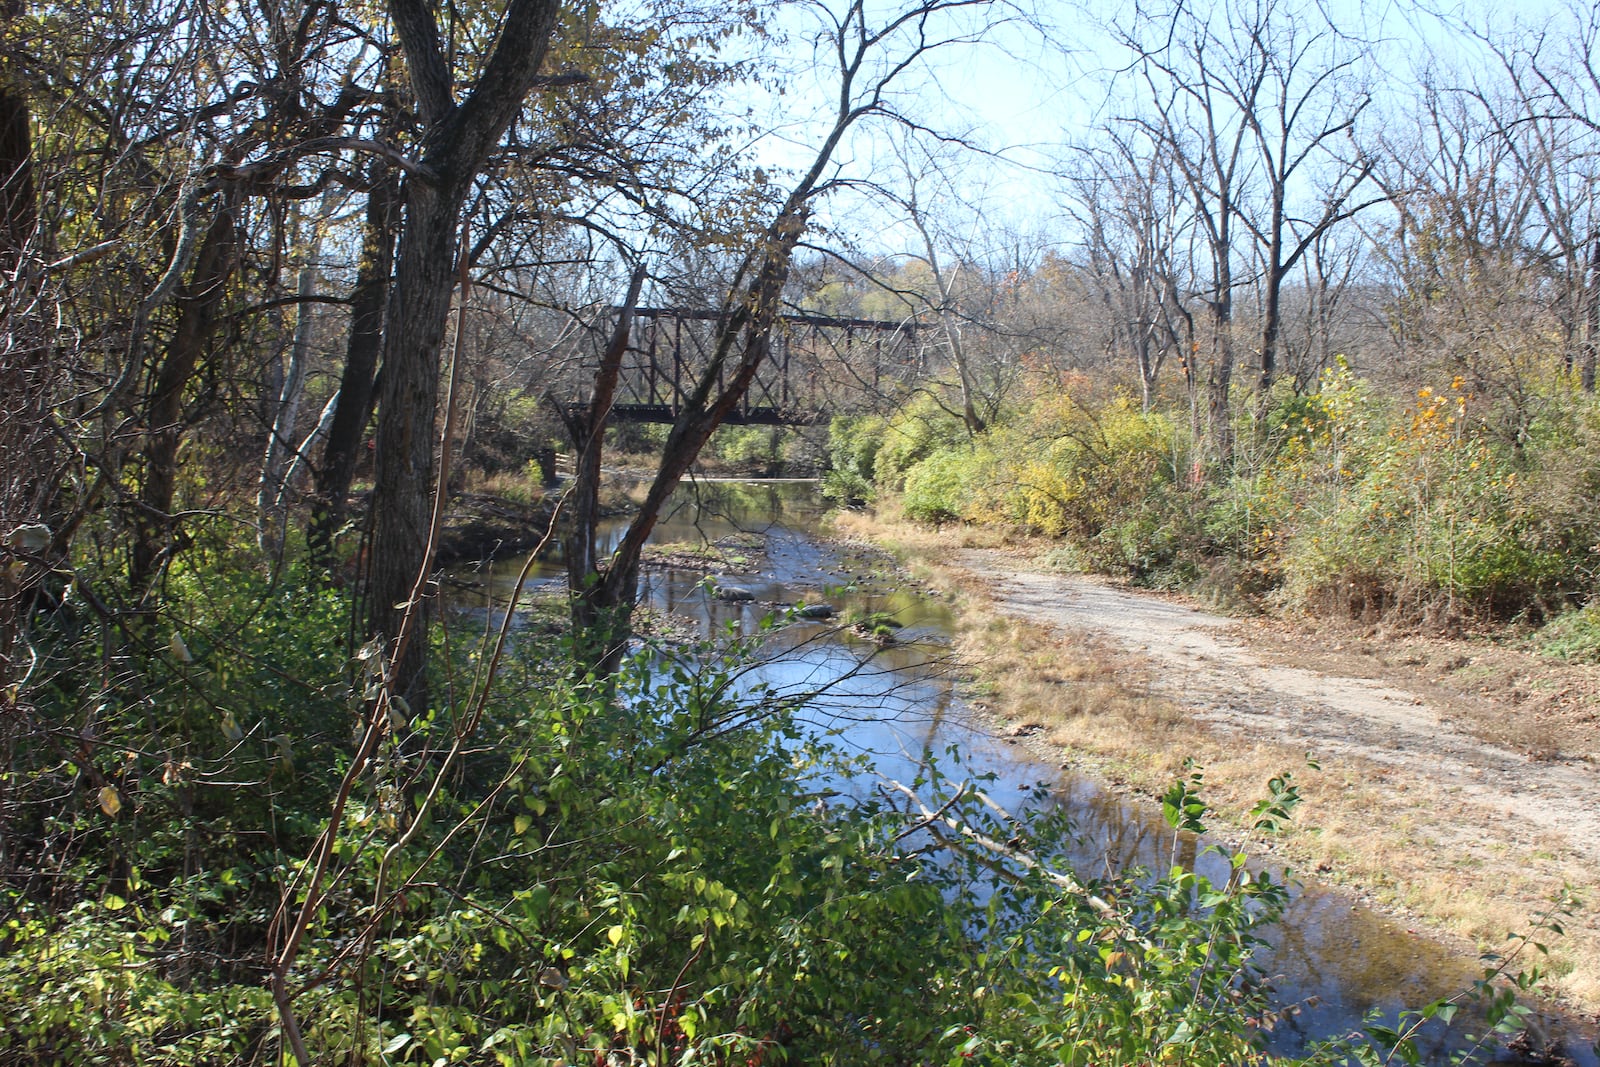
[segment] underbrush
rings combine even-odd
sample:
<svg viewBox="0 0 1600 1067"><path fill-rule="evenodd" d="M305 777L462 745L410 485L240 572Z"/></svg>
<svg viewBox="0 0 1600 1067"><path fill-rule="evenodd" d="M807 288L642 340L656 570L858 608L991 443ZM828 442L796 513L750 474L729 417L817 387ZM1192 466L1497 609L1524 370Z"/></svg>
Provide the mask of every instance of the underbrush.
<svg viewBox="0 0 1600 1067"><path fill-rule="evenodd" d="M1600 606L1590 604L1582 609L1563 614L1554 619L1539 632L1537 643L1540 651L1557 658L1579 663L1600 664Z"/></svg>
<svg viewBox="0 0 1600 1067"><path fill-rule="evenodd" d="M274 582L215 558L213 569L178 575L161 610L111 637L76 600L39 622L40 672L7 736L0 968L0 1059L17 1064L232 1064L305 1061L379 1064L1242 1063L1260 1060L1269 991L1253 955L1286 901L1285 885L1230 856L1217 883L1180 861L1177 831L1195 831L1206 808L1194 775L1175 786L1167 805L1175 836L1170 870L1079 876L1064 863L1076 831L1053 807L1002 813L951 752L929 760L917 781L885 782L802 724L806 693L774 691L753 680L760 642L641 652L607 683L572 677L568 652L532 638L495 653L494 641L461 635L438 648L439 708L413 710L386 695L382 659L371 649L345 657L341 601L293 573ZM1288 816L1296 790L1279 777L1252 818L1265 833ZM1369 1053L1366 1045L1320 1052L1328 1061Z"/></svg>
<svg viewBox="0 0 1600 1067"><path fill-rule="evenodd" d="M928 523L1007 524L1060 541L1058 555L1082 567L1161 587L1200 587L1223 602L1450 628L1470 622L1522 619L1538 623L1595 594L1594 546L1600 542L1600 515L1591 507L1600 483L1600 404L1554 377L1510 433L1506 413L1458 378L1403 400L1383 397L1341 364L1305 396L1281 388L1262 403L1248 397L1234 414L1236 448L1225 465L1218 462L1185 414L1143 410L1124 395L1104 395L1086 380L1039 382L1007 418L976 439L965 439L953 417L922 400L888 421L890 431L870 470L858 445L852 478L901 495L906 516Z"/></svg>

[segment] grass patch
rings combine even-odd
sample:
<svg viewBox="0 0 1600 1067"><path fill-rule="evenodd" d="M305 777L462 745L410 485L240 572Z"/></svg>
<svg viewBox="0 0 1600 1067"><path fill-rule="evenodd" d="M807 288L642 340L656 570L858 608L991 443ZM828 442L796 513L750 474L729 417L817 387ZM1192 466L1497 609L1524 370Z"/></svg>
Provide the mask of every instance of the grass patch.
<svg viewBox="0 0 1600 1067"><path fill-rule="evenodd" d="M1535 637L1538 650L1546 655L1577 663L1600 664L1600 607L1592 604L1579 610L1560 615L1539 631Z"/></svg>

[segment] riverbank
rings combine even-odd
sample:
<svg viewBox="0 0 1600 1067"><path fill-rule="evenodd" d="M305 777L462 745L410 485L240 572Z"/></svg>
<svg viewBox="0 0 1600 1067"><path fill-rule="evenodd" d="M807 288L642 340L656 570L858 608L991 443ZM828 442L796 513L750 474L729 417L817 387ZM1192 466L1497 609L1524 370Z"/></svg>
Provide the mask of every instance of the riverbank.
<svg viewBox="0 0 1600 1067"><path fill-rule="evenodd" d="M1211 615L1184 601L1048 570L1036 562L1041 546L1003 544L993 531L933 530L848 514L838 520L840 533L890 546L911 567L959 595L958 651L972 668L974 698L1024 744L1130 792L1154 794L1166 787L1192 756L1205 770L1208 797L1223 817L1242 815L1273 775L1290 770L1306 798L1293 830L1271 844L1281 861L1426 929L1466 956L1505 949L1509 930L1534 935L1549 946L1548 959L1522 959L1549 972L1548 990L1584 1015L1600 1014L1600 930L1591 905L1600 902L1600 810L1595 801L1600 673L1480 641L1447 641L1271 621L1243 622ZM1591 906L1566 920L1564 937L1531 926L1568 887Z"/></svg>

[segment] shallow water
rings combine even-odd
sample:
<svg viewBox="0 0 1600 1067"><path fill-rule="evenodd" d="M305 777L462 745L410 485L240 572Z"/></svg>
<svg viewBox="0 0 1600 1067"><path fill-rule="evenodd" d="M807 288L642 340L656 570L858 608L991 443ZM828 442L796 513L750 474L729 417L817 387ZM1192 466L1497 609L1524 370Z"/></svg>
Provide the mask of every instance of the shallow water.
<svg viewBox="0 0 1600 1067"><path fill-rule="evenodd" d="M731 575L729 581L752 592L751 602L729 603L713 598L699 573L648 569L641 578L641 597L654 609L671 613L707 638L730 630L751 633L766 615L808 593L845 612L891 612L902 625L895 644L884 650L849 636L835 621L793 622L774 632L770 656L750 678L787 690L826 689L807 714L816 729L831 733L842 746L869 756L881 775L910 781L927 754L958 746L968 775L994 775L986 790L1002 806L1014 811L1043 795L1067 809L1084 842L1073 861L1083 870L1167 867L1175 852L1181 862L1192 862L1204 844L1176 838L1154 804L1115 796L1086 777L1040 762L1020 746L994 736L957 696L946 646L953 621L945 603L912 588L862 593L836 550L812 535L825 508L805 483L703 483L685 487L654 535L658 543L711 540L739 531L764 535L768 561L759 575ZM1298 1012L1274 1031L1272 1050L1293 1055L1312 1040L1355 1031L1372 1012L1387 1016L1467 989L1482 969L1454 957L1433 942L1335 892L1308 882L1298 887L1281 924L1270 933L1271 953L1263 962L1282 1005L1298 1005ZM1538 1016L1532 1026L1540 1044L1553 1039L1576 1064L1594 1067L1593 1031L1558 1017ZM1421 1042L1427 1061L1442 1063L1463 1046L1464 1012L1453 1030L1433 1029ZM508 597L522 561L515 559L474 576L496 600ZM533 584L561 582L559 556L535 564ZM1199 872L1219 881L1227 876L1224 861L1201 855ZM620 538L620 523L604 536Z"/></svg>

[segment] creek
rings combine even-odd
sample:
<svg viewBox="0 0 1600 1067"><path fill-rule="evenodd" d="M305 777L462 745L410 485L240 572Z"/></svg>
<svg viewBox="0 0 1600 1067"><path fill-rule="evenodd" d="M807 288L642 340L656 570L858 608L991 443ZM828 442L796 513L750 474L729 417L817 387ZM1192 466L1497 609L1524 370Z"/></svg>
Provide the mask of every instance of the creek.
<svg viewBox="0 0 1600 1067"><path fill-rule="evenodd" d="M1153 802L1116 795L1087 777L1037 758L966 706L959 695L949 644L954 621L948 604L931 590L914 588L822 538L819 532L826 509L811 482L700 482L682 488L652 538L657 544L706 543L737 535L759 537L765 549L751 552L752 573L728 572L722 581L750 599L720 599L703 571L649 566L641 576L641 601L701 637L755 630L767 615L806 596L836 609L833 618L795 621L771 632L769 651L754 676L780 691L825 690L805 715L815 729L832 734L838 744L867 756L881 775L910 782L927 756L959 749L963 775L993 775L985 791L1011 811L1043 796L1067 809L1082 841L1075 862L1083 870L1166 867L1174 854L1217 882L1227 877L1225 861L1204 854L1204 842L1175 837ZM1283 921L1269 934L1270 950L1263 962L1281 1004L1298 1006L1272 1033L1270 1049L1291 1056L1315 1039L1352 1032L1372 1013L1387 1017L1466 990L1482 969L1343 894L1307 881L1297 887ZM1595 1067L1594 1033L1563 1017L1539 1013L1529 1021L1535 1047L1555 1046L1572 1064ZM507 600L523 561L515 558L460 577L476 585L476 604ZM1475 1029L1463 1011L1452 1029L1430 1026L1418 1039L1427 1063L1444 1063L1464 1046L1464 1031ZM883 613L899 624L887 648L852 636L838 619ZM535 563L529 590L565 583L558 553ZM602 538L620 539L621 523L607 524ZM1548 1059L1520 1060L1505 1052L1497 1062L1555 1063Z"/></svg>

